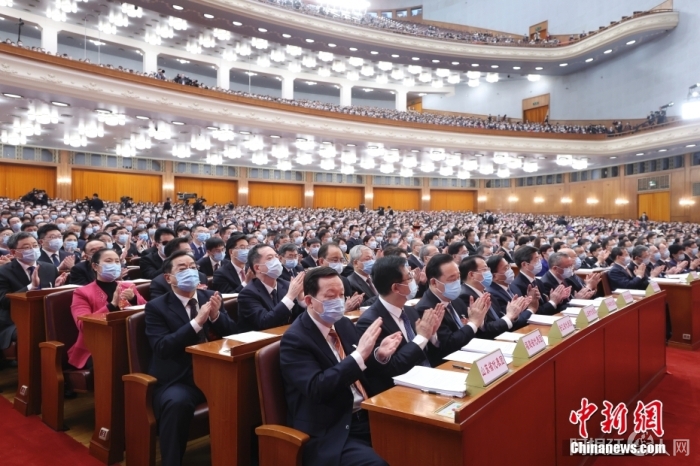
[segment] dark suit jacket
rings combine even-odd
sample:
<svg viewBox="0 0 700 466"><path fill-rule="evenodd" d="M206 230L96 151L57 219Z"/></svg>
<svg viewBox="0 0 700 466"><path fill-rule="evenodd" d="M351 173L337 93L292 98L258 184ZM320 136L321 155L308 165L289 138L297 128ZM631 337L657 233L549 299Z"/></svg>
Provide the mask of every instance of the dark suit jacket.
<svg viewBox="0 0 700 466"><path fill-rule="evenodd" d="M553 289L559 286L558 280L553 276L551 272L548 272L543 276L539 280L542 285L541 292L543 291L548 297ZM574 294L574 288L572 287L571 294L568 298L564 299L557 307L557 312L560 312L568 307L568 303ZM573 286L571 283L565 280L563 283L566 286Z"/></svg>
<svg viewBox="0 0 700 466"><path fill-rule="evenodd" d="M628 270L618 264L614 264L608 272L608 281L612 291L619 288L624 289L644 290L648 287L649 283L646 277L640 278L632 273L628 274Z"/></svg>
<svg viewBox="0 0 700 466"><path fill-rule="evenodd" d="M204 252L202 253L197 245L193 242L191 242L190 245L191 248L195 258L195 261L199 261L202 257L206 256L206 249L204 245L204 243L202 243L202 249Z"/></svg>
<svg viewBox="0 0 700 466"><path fill-rule="evenodd" d="M218 291L222 294L229 293L240 293L243 287L240 277L231 261L224 260L221 266L214 274L211 289Z"/></svg>
<svg viewBox="0 0 700 466"><path fill-rule="evenodd" d="M465 325L460 328L453 313L446 309L443 319L437 333L439 345L431 355L431 364L434 366L439 364L444 357L454 352L459 350L469 342L475 336L475 332L469 325ZM441 300L428 289L418 303L415 308L421 318L426 309L434 308ZM459 298L451 302L452 307L458 316L467 315L467 307Z"/></svg>
<svg viewBox="0 0 700 466"><path fill-rule="evenodd" d="M415 270L416 268L421 269L423 268L422 264L420 263L419 259L412 254L411 253L408 257L409 267L410 265L411 270Z"/></svg>
<svg viewBox="0 0 700 466"><path fill-rule="evenodd" d="M519 273L509 287L511 293L516 294L519 296L523 296L527 294L527 289L530 284L537 286L540 293L539 307L537 313L539 315L553 315L560 311L549 302L549 294L545 293L544 288L540 280L537 277L532 283L521 273Z"/></svg>
<svg viewBox="0 0 700 466"><path fill-rule="evenodd" d="M145 309L145 332L153 352L151 362L148 373L157 378L157 387L154 396L158 396L163 389L173 384L178 383L194 386L191 355L184 348L200 343L200 338L191 325L188 311L177 297L174 292L170 291L156 299L148 302ZM207 332L211 329L219 336L231 335L240 331L235 322L227 314L222 306L219 317L215 322L207 321L204 327L200 332ZM213 293L205 290L197 290L197 297L200 307L208 302Z"/></svg>
<svg viewBox="0 0 700 466"><path fill-rule="evenodd" d="M45 252L43 248L42 247L40 257L37 261L47 263L53 264L52 260L51 259L47 253ZM61 249L57 252L57 253L59 257L59 263L63 261L66 257L73 255L73 253L69 253Z"/></svg>
<svg viewBox="0 0 700 466"><path fill-rule="evenodd" d="M428 354L412 341L408 343L404 337L387 364L368 368L367 378L373 393L380 393L394 386L393 377L406 373L412 368L428 358ZM382 340L388 336L400 331L398 326L389 312L378 299L362 314L356 325L357 332L360 337L379 316L383 319L380 334L375 343L375 349L380 345ZM412 308L406 306L404 310L415 333L415 323L418 318L418 313ZM426 350L431 351L432 344L428 343Z"/></svg>
<svg viewBox="0 0 700 466"><path fill-rule="evenodd" d="M15 328L14 324L11 318L10 308L11 306L10 300L6 295L10 293L21 292L26 292L30 281L22 266L16 259L12 259L10 262L0 267L0 349L4 349L10 346L11 338ZM47 288L55 285L56 278L59 274L57 269L53 264L47 263L41 263L39 268L40 288Z"/></svg>
<svg viewBox="0 0 700 466"><path fill-rule="evenodd" d="M207 277L213 277L214 273L213 266L211 260L207 254L200 259L196 261L198 267L200 272L202 273ZM219 268L220 268L223 263L222 261Z"/></svg>
<svg viewBox="0 0 700 466"><path fill-rule="evenodd" d="M272 298L262 282L256 278L241 291L238 297L238 307L239 325L243 331L262 330L289 324L305 309L295 302L291 310L282 302L289 288L289 283L278 278L276 287L277 305L273 304Z"/></svg>
<svg viewBox="0 0 700 466"><path fill-rule="evenodd" d="M297 275L305 270L303 266L301 264L297 264L297 265L290 273L290 270L283 266L282 274L278 277L286 281L290 281Z"/></svg>
<svg viewBox="0 0 700 466"><path fill-rule="evenodd" d="M171 291L172 287L167 282L164 277L164 274L160 274L151 281L150 286L150 300L153 300ZM207 285L207 276L200 272L199 273L200 284Z"/></svg>
<svg viewBox="0 0 700 466"><path fill-rule="evenodd" d="M363 301L362 306L372 306L377 299L376 295L369 286L366 281L362 280L360 276L354 272L346 278L348 282L352 288L353 293L355 292L360 293L364 293L365 296Z"/></svg>
<svg viewBox="0 0 700 466"><path fill-rule="evenodd" d="M486 314L483 325L478 331L476 336L479 338L488 339L493 339L504 332L510 331L508 328L508 324L498 314L494 307L493 298L490 310ZM470 297L473 297L475 301L479 297L472 288L463 283L462 286L462 291L459 297L468 308L470 299Z"/></svg>
<svg viewBox="0 0 700 466"><path fill-rule="evenodd" d="M352 321L342 318L333 326L340 339L345 353L348 357L338 362L329 345L308 313L304 311L283 335L280 345L280 364L288 410L289 425L309 435L310 439L303 447L303 465L339 465L341 452L349 434L347 427L352 423L353 394L350 386L358 380L370 397L374 395L370 384L355 360L350 356L359 340ZM368 367L378 365L372 354L366 362Z"/></svg>
<svg viewBox="0 0 700 466"><path fill-rule="evenodd" d="M301 262L301 266L302 265L304 269L313 268L318 266L311 255L307 255Z"/></svg>
<svg viewBox="0 0 700 466"><path fill-rule="evenodd" d="M69 280L70 284L77 285L87 285L91 283L96 280L96 276L94 271L91 265L90 261L75 262L77 263L70 270Z"/></svg>
<svg viewBox="0 0 700 466"><path fill-rule="evenodd" d="M583 262L583 267L584 265L586 269L587 268L593 269L597 267L597 258L595 257L591 256L586 258Z"/></svg>
<svg viewBox="0 0 700 466"><path fill-rule="evenodd" d="M499 285L495 283L491 283L489 287L486 290L490 293L492 298L491 302L494 309L500 318L506 315L507 306L512 299L504 289ZM528 319L533 313L527 309L523 311L513 323L513 326L510 331L514 331L528 325Z"/></svg>
<svg viewBox="0 0 700 466"><path fill-rule="evenodd" d="M465 241L465 244L470 255L475 255L476 253L476 249L478 248L478 244L474 245L473 245L470 243Z"/></svg>
<svg viewBox="0 0 700 466"><path fill-rule="evenodd" d="M509 252L505 249L503 248L499 248L498 252L503 252L503 258L507 261L509 265L514 263L514 261L511 256Z"/></svg>
<svg viewBox="0 0 700 466"><path fill-rule="evenodd" d="M141 271L142 278L152 280L163 272L162 267L164 262L157 251L151 254L141 256L141 258L139 262L139 266Z"/></svg>

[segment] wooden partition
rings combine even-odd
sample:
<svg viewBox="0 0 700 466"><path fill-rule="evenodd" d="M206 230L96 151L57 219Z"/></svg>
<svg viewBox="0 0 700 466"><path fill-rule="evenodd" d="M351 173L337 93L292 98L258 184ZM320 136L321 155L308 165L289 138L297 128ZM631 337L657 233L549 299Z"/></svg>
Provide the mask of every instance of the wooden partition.
<svg viewBox="0 0 700 466"><path fill-rule="evenodd" d="M448 190L431 190L430 193L431 198L430 203L430 209L434 211L448 210L459 211L475 211L477 207L477 198L476 191Z"/></svg>
<svg viewBox="0 0 700 466"><path fill-rule="evenodd" d="M360 204L364 203L364 188L360 187L340 187L315 185L314 189L313 208L320 208L329 207L343 209L350 208L357 209Z"/></svg>
<svg viewBox="0 0 700 466"><path fill-rule="evenodd" d="M50 198L55 196L57 175L55 167L49 167L2 163L0 166L0 197L17 198L21 197L34 188L45 190Z"/></svg>
<svg viewBox="0 0 700 466"><path fill-rule="evenodd" d="M651 221L662 221L666 222L670 221L670 192L668 191L661 192L638 194L638 217L645 211Z"/></svg>
<svg viewBox="0 0 700 466"><path fill-rule="evenodd" d="M420 210L421 206L421 191L412 189L373 188L373 205L375 209L381 206L386 208L390 206L396 210Z"/></svg>
<svg viewBox="0 0 700 466"><path fill-rule="evenodd" d="M298 184L271 183L259 182L249 182L248 185L249 192L248 197L248 205L266 207L304 207L304 185Z"/></svg>
<svg viewBox="0 0 700 466"><path fill-rule="evenodd" d="M175 193L181 192L194 193L206 199L208 205L219 204L226 204L230 202L237 204L238 190L238 182L235 180L225 180L200 178L180 177L176 176L174 185L175 187Z"/></svg>
<svg viewBox="0 0 700 466"><path fill-rule="evenodd" d="M73 168L72 173L72 197L81 199L86 196L91 197L93 193L97 193L102 200L118 202L122 196L131 196L135 202L160 202L162 198L162 176L156 175L137 174L78 169Z"/></svg>

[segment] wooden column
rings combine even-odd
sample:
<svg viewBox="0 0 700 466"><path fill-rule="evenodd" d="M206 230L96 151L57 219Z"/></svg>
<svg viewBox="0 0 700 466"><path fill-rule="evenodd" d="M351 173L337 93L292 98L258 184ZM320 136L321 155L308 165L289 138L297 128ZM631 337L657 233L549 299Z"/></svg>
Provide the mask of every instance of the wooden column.
<svg viewBox="0 0 700 466"><path fill-rule="evenodd" d="M163 174L162 185L162 200L165 201L169 196L173 201L175 198L175 181L173 165L173 161L165 161L165 170Z"/></svg>
<svg viewBox="0 0 700 466"><path fill-rule="evenodd" d="M56 197L62 199L72 199L72 175L70 161L71 152L66 150L60 150L58 153L58 165L56 171L57 180L56 181Z"/></svg>
<svg viewBox="0 0 700 466"><path fill-rule="evenodd" d="M430 177L422 177L421 200L421 209L424 211L429 211L431 206Z"/></svg>
<svg viewBox="0 0 700 466"><path fill-rule="evenodd" d="M314 193L313 178L314 174L310 172L306 172L304 175L305 180L304 187L304 208L313 208L315 192Z"/></svg>
<svg viewBox="0 0 700 466"><path fill-rule="evenodd" d="M237 205L248 205L249 195L248 173L248 169L244 167L239 167L238 190L238 196Z"/></svg>

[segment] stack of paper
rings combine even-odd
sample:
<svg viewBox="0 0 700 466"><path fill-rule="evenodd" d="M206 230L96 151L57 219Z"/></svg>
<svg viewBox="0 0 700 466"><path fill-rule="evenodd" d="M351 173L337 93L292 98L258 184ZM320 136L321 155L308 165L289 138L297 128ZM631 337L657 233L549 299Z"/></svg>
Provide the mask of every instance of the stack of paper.
<svg viewBox="0 0 700 466"><path fill-rule="evenodd" d="M408 372L404 374L393 378L395 385L424 390L447 396L464 397L466 393L466 374L463 372L446 371L422 366L415 366Z"/></svg>
<svg viewBox="0 0 700 466"><path fill-rule="evenodd" d="M255 331L250 331L248 332L240 333L227 336L223 337L226 339L232 340L244 343L250 343L258 341L276 337L277 335L273 334Z"/></svg>
<svg viewBox="0 0 700 466"><path fill-rule="evenodd" d="M534 314L529 317L528 322L529 324L540 325L547 325L551 326L558 319L562 317L556 316L540 315Z"/></svg>
<svg viewBox="0 0 700 466"><path fill-rule="evenodd" d="M568 305L576 307L585 307L589 305L594 305L595 301L596 300L575 299L571 299L568 303Z"/></svg>
<svg viewBox="0 0 700 466"><path fill-rule="evenodd" d="M238 297L238 293L231 293L229 294L221 294L222 299L225 300L233 299Z"/></svg>
<svg viewBox="0 0 700 466"><path fill-rule="evenodd" d="M459 350L443 358L446 360L459 362L467 364L471 364L478 359L484 356L484 353L471 352ZM503 356L507 363L509 364L514 360L510 357Z"/></svg>
<svg viewBox="0 0 700 466"><path fill-rule="evenodd" d="M477 353L487 354L499 349L501 350L504 356L512 357L513 352L515 349L516 344L511 342L506 342L474 338L466 346L462 347L462 351L465 351Z"/></svg>
<svg viewBox="0 0 700 466"><path fill-rule="evenodd" d="M516 342L527 334L516 333L512 332L505 332L495 337L495 340L502 341L513 342L518 343ZM548 345L548 339L546 336L542 336L543 339L546 345Z"/></svg>
<svg viewBox="0 0 700 466"><path fill-rule="evenodd" d="M664 283L675 284L683 282L680 279L676 278L667 278L651 277L650 280L659 283Z"/></svg>
<svg viewBox="0 0 700 466"><path fill-rule="evenodd" d="M633 296L643 297L647 295L645 290L639 290L621 289L617 289L612 292L614 294L621 294L625 292L628 292Z"/></svg>
<svg viewBox="0 0 700 466"><path fill-rule="evenodd" d="M582 309L583 308L574 307L570 307L572 308L568 308L561 312L563 315L571 317L577 317L580 313Z"/></svg>

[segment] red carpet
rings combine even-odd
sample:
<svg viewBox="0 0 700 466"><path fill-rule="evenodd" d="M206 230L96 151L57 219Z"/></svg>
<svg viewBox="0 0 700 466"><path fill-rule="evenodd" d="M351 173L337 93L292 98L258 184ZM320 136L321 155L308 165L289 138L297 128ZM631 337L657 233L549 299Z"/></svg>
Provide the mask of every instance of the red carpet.
<svg viewBox="0 0 700 466"><path fill-rule="evenodd" d="M45 425L38 416L25 417L14 410L11 403L4 398L0 396L0 450L1 454L0 461L1 466L40 466L59 465L82 466L104 466L101 462L90 456L87 448L64 433L59 433L52 430Z"/></svg>
<svg viewBox="0 0 700 466"><path fill-rule="evenodd" d="M663 426L665 431L664 438L670 456L660 456L638 457L634 456L616 457L601 457L595 461L594 466L645 466L668 465L680 466L691 465L700 465L700 351L690 351L671 348L667 348L667 374L660 383L643 401L647 403L654 400L659 400L663 402ZM681 454L673 454L673 439L689 439L689 455ZM628 434L634 422L630 419L628 423Z"/></svg>

